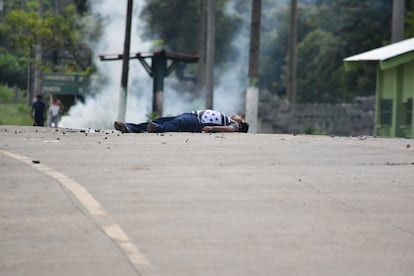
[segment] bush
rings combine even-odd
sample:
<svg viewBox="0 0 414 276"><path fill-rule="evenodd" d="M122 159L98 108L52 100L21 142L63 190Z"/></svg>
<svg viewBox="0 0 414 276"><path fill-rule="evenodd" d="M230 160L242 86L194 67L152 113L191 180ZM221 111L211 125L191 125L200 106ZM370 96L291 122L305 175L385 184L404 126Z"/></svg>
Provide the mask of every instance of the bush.
<svg viewBox="0 0 414 276"><path fill-rule="evenodd" d="M14 94L13 90L5 86L0 86L0 102L11 102L14 98Z"/></svg>
<svg viewBox="0 0 414 276"><path fill-rule="evenodd" d="M21 88L25 88L27 80L27 64L25 58L9 54L0 54L0 82L4 84L4 83L10 86L17 86Z"/></svg>
<svg viewBox="0 0 414 276"><path fill-rule="evenodd" d="M32 125L33 123L32 119L30 115L31 106L28 106L24 99L19 101L18 102L15 98L14 90L5 86L0 86L0 125Z"/></svg>
<svg viewBox="0 0 414 276"><path fill-rule="evenodd" d="M33 121L30 115L30 113L31 107L30 107L25 104L5 103L0 103L0 125L24 125L28 126L33 124Z"/></svg>
<svg viewBox="0 0 414 276"><path fill-rule="evenodd" d="M312 126L309 126L303 130L303 133L309 135L326 135L326 132L321 130L319 130Z"/></svg>

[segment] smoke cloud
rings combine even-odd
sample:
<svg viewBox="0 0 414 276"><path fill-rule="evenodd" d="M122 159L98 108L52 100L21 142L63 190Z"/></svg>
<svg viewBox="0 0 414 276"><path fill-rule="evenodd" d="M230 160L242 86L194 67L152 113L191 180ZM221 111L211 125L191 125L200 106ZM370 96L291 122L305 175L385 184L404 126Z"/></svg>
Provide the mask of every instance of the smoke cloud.
<svg viewBox="0 0 414 276"><path fill-rule="evenodd" d="M91 84L89 88L92 92L92 96L87 96L84 103L79 102L70 109L67 115L62 117L60 125L64 127L77 128L112 128L112 123L116 119L121 87L121 83L122 61L99 61L99 55L106 54L117 54L123 52L123 46L125 29L126 7L126 0L118 2L115 6L113 1L109 0L102 0L100 1L91 1L91 16L102 19L104 23L102 36L96 44L91 45L94 55L94 63L96 64L98 72L91 77ZM146 115L150 110L151 105L152 81L136 59L130 61L127 107L126 120L134 120L144 119ZM145 52L149 50L150 44L141 40L140 39L139 31L141 27L138 16L142 8L144 1L134 1L131 38L131 52Z"/></svg>
<svg viewBox="0 0 414 276"><path fill-rule="evenodd" d="M76 103L62 119L60 123L61 127L76 128L84 128L107 129L112 128L112 122L117 119L122 67L122 61L99 61L99 55L106 54L115 54L122 53L124 39L126 8L126 0L119 2L115 5L112 0L102 0L100 1L91 1L91 12L93 17L104 19L104 26L102 36L96 44L90 45L95 55L94 59L98 72L91 77L90 96L86 97L85 101ZM239 54L240 60L225 68L219 80L216 73L214 95L214 108L228 114L244 112L245 90L247 79L247 63L248 43L246 46L246 34L248 22L242 26L238 37L234 41L234 45ZM142 67L138 60L134 59L130 61L126 121L131 122L141 122L147 120L147 116L152 110L152 90L153 80ZM165 79L164 104L164 115L174 115L184 112L204 108L204 98L194 98L193 92L184 90L176 91L176 78L170 77ZM151 42L140 40L142 24L139 17L145 1L141 0L135 0L132 23L131 44L131 53L140 52L149 52L151 48ZM229 8L228 12L233 13L234 9Z"/></svg>

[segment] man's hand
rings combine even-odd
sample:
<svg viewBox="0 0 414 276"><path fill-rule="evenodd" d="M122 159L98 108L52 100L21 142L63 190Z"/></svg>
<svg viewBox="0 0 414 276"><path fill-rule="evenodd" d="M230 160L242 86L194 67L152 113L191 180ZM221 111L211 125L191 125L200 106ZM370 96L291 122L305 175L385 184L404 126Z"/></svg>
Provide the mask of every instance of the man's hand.
<svg viewBox="0 0 414 276"><path fill-rule="evenodd" d="M204 126L202 129L203 132L218 132L213 129L216 127L212 126Z"/></svg>
<svg viewBox="0 0 414 276"><path fill-rule="evenodd" d="M234 127L232 126L204 126L202 130L204 132L234 132L236 131Z"/></svg>

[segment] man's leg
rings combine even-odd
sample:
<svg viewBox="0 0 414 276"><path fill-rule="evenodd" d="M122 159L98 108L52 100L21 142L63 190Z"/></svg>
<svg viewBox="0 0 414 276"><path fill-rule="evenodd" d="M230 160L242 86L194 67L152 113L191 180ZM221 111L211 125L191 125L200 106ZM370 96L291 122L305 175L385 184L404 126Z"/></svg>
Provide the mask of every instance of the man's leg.
<svg viewBox="0 0 414 276"><path fill-rule="evenodd" d="M117 130L122 132L123 133L128 133L130 132L126 125L125 124L125 123L117 121L115 121L114 124L114 128Z"/></svg>
<svg viewBox="0 0 414 276"><path fill-rule="evenodd" d="M170 120L158 124L154 121L156 124L154 133L155 132L201 132L201 125L198 119L194 114L190 113L185 113L174 117Z"/></svg>
<svg viewBox="0 0 414 276"><path fill-rule="evenodd" d="M128 132L137 133L142 133L146 131L148 123L142 123L138 124L130 123L124 123L124 124L128 130Z"/></svg>
<svg viewBox="0 0 414 276"><path fill-rule="evenodd" d="M56 116L52 116L50 124L50 127L52 127L52 124L56 129L58 126L58 115L54 115Z"/></svg>
<svg viewBox="0 0 414 276"><path fill-rule="evenodd" d="M124 133L128 132L135 133L142 133L147 131L148 122L136 124L132 123L127 123L115 122L114 125L115 129L119 130ZM154 122L157 124L161 124L172 120L176 117L161 117L156 119L152 122Z"/></svg>

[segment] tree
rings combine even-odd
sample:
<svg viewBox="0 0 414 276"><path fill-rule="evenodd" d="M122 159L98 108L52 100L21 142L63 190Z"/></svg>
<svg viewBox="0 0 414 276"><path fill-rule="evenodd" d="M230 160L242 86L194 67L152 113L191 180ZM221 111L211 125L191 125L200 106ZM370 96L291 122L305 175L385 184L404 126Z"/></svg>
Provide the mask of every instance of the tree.
<svg viewBox="0 0 414 276"><path fill-rule="evenodd" d="M16 49L22 50L26 57L30 57L30 50L35 44L37 40L41 41L43 48L43 52L46 53L55 50L65 51L73 60L80 70L86 70L90 64L84 61L89 59L85 55L87 48L82 41L82 35L79 17L75 6L70 4L64 7L58 16L51 9L50 4L45 5L45 11L42 19L37 12L37 1L27 1L27 10L19 9L11 10L7 16L8 23L15 31L10 35L10 39ZM54 63L43 63L39 65L45 70L54 70Z"/></svg>
<svg viewBox="0 0 414 276"><path fill-rule="evenodd" d="M290 23L290 6L284 3L283 5L267 7L263 11L262 30L261 53L260 59L262 59L260 71L260 87L282 96L286 95L286 88L287 76L286 78L287 63L288 43ZM308 19L311 13L315 12L316 8L312 6L299 5L297 12L297 41L301 41L306 35L308 33L316 27L308 25Z"/></svg>
<svg viewBox="0 0 414 276"><path fill-rule="evenodd" d="M162 40L165 48L167 50L185 53L197 53L198 47L198 35L199 30L200 6L200 1L192 1L172 0L168 1L162 0L151 0L145 5L142 11L142 18L146 23L143 38L150 40ZM216 38L216 48L221 50L215 52L216 62L223 63L233 59L229 53L231 49L231 42L233 37L236 33L240 19L227 16L224 14L225 6L229 0L216 0L216 27L217 25L215 34Z"/></svg>
<svg viewBox="0 0 414 276"><path fill-rule="evenodd" d="M0 55L0 74L1 78L0 80L1 84L5 84L9 86L16 86L20 88L26 88L26 77L27 63L27 59L23 57L18 57L15 55L8 53L4 53Z"/></svg>
<svg viewBox="0 0 414 276"><path fill-rule="evenodd" d="M308 34L298 45L298 78L297 80L298 94L297 98L298 102L311 102L316 99L321 102L328 102L333 101L339 96L331 88L335 86L335 80L332 75L338 70L336 62L334 62L337 58L337 51L338 45L335 36L331 33L316 29Z"/></svg>
<svg viewBox="0 0 414 276"><path fill-rule="evenodd" d="M414 0L407 0L406 3L406 7L405 26L405 38L414 37Z"/></svg>
<svg viewBox="0 0 414 276"><path fill-rule="evenodd" d="M318 1L319 6L303 4L298 7L298 26L297 73L297 98L299 102L336 102L350 99L357 95L371 95L375 93L375 68L369 67L363 68L357 73L345 73L343 69L343 58L382 46L388 42L390 37L390 29L383 26L390 26L391 12L391 5L389 1L385 0L376 1L372 0L363 1L355 0L337 0L335 1ZM280 77L283 86L287 74L285 66ZM285 40L286 31L280 31L277 40ZM288 25L278 25L284 27Z"/></svg>
<svg viewBox="0 0 414 276"><path fill-rule="evenodd" d="M41 80L42 72L53 71L65 72L66 71L80 71L90 73L91 63L91 52L82 41L83 32L80 17L78 12L86 13L87 9L86 0L80 0L76 1L77 6L73 5L73 0L45 0L37 1L33 0L19 1L11 1L7 2L6 16L1 19L2 23L8 26L9 31L8 35L7 44L8 52L12 53L24 58L29 68L20 68L23 76L27 79L26 83L28 87L28 103L32 103L34 93L41 93ZM22 83L20 80L19 84L20 88Z"/></svg>
<svg viewBox="0 0 414 276"><path fill-rule="evenodd" d="M329 56L329 51L326 56L322 50L320 57L321 63L328 66L321 67L314 70L317 79L319 75L325 76L331 83L330 87L320 90L312 101L324 101L335 102L349 100L356 96L371 95L375 94L375 82L376 80L374 67L364 67L356 74L349 74L344 72L343 67L343 58L379 47L388 43L390 38L390 28L384 28L384 26L391 26L391 17L392 7L390 1L386 0L371 0L367 1L351 0L337 0L319 7L319 13L314 15L311 20L315 22L315 26L330 35L335 54L331 53L329 60L324 62ZM299 93L305 94L309 87L301 86ZM302 64L309 59L305 58L300 61ZM333 96L328 97L324 96L328 94ZM332 63L332 66L327 65Z"/></svg>

